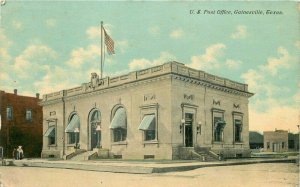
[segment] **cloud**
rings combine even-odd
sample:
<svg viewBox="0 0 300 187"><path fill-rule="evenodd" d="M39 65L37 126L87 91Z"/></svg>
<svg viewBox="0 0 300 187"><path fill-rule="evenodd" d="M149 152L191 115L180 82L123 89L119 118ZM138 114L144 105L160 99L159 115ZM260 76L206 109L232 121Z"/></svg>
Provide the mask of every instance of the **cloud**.
<svg viewBox="0 0 300 187"><path fill-rule="evenodd" d="M264 78L263 74L262 74L258 71L257 70L249 69L247 72L242 74L241 77L242 78L243 78L248 85L249 86L249 90L251 90L255 92L257 92L260 85L259 83L263 80L264 80Z"/></svg>
<svg viewBox="0 0 300 187"><path fill-rule="evenodd" d="M23 26L23 24L19 21L13 20L12 23L13 28L15 28L17 30L21 30Z"/></svg>
<svg viewBox="0 0 300 187"><path fill-rule="evenodd" d="M300 40L295 42L295 46L299 49L300 49Z"/></svg>
<svg viewBox="0 0 300 187"><path fill-rule="evenodd" d="M47 70L49 68L49 64L51 64L51 61L56 59L58 55L54 50L45 45L38 44L40 45L29 45L20 55L16 57L14 61L13 68L16 73L17 77L24 78L33 78L35 74L39 73L39 72Z"/></svg>
<svg viewBox="0 0 300 187"><path fill-rule="evenodd" d="M192 68L199 69L207 70L211 69L218 68L220 67L220 63L218 61L218 57L222 56L223 55L223 51L226 47L225 45L221 43L217 43L210 46L206 49L204 54L203 55L193 56L191 58L191 63L186 65Z"/></svg>
<svg viewBox="0 0 300 187"><path fill-rule="evenodd" d="M119 52L118 51L122 53L126 53L125 52L128 47L128 41L126 40L122 40L120 41L116 41L115 43L115 47L117 51L115 52Z"/></svg>
<svg viewBox="0 0 300 187"><path fill-rule="evenodd" d="M98 26L93 26L89 27L86 31L86 33L89 39L101 39L101 27L100 25ZM109 24L105 24L103 27L105 28L106 33L108 33L111 37L112 33L112 28L113 26ZM113 40L113 37L112 38Z"/></svg>
<svg viewBox="0 0 300 187"><path fill-rule="evenodd" d="M139 59L134 59L130 62L128 66L129 66L129 70L132 71L147 68L152 66L156 66L167 62L170 61L176 60L176 57L172 54L168 52L161 52L159 57L157 59L151 60L143 58Z"/></svg>
<svg viewBox="0 0 300 187"><path fill-rule="evenodd" d="M229 69L237 69L244 63L241 61L237 60L227 59L225 63L225 64L228 68Z"/></svg>
<svg viewBox="0 0 300 187"><path fill-rule="evenodd" d="M0 84L2 89L9 88L8 86L11 81L11 74L12 74L11 70L11 66L10 61L11 63L12 58L9 52L9 50L12 45L12 43L6 35L4 29L0 28ZM8 73L9 72L11 73Z"/></svg>
<svg viewBox="0 0 300 187"><path fill-rule="evenodd" d="M285 48L281 47L280 46L277 50L279 57L278 58L272 57L268 58L267 63L267 64L261 67L264 70L270 72L273 76L277 74L278 70L282 68L289 68L290 66L289 61L290 63L291 57L289 53Z"/></svg>
<svg viewBox="0 0 300 187"><path fill-rule="evenodd" d="M81 79L82 80L80 76L81 76L81 72L72 71L72 70L63 67L55 66L50 69L47 70L42 78L37 80L33 83L33 85L40 93L45 94L50 93L69 88L76 86L75 81L71 81L73 80L75 76L77 80Z"/></svg>
<svg viewBox="0 0 300 187"><path fill-rule="evenodd" d="M4 48L0 48L0 63L3 67L3 65L8 63L11 59L11 57L8 51L8 49Z"/></svg>
<svg viewBox="0 0 300 187"><path fill-rule="evenodd" d="M0 48L7 48L11 47L12 43L13 42L9 40L5 33L5 30L1 28L0 29Z"/></svg>
<svg viewBox="0 0 300 187"><path fill-rule="evenodd" d="M0 75L0 80L2 81L6 81L10 79L9 74L6 72L2 72Z"/></svg>
<svg viewBox="0 0 300 187"><path fill-rule="evenodd" d="M158 36L160 33L160 27L156 26L151 27L149 29L149 33L154 36Z"/></svg>
<svg viewBox="0 0 300 187"><path fill-rule="evenodd" d="M57 27L56 26L56 19L52 18L48 19L45 21L46 26L49 28Z"/></svg>
<svg viewBox="0 0 300 187"><path fill-rule="evenodd" d="M101 31L100 27L90 27L86 30L86 34L87 34L89 39L92 39L99 38L100 40L101 36Z"/></svg>
<svg viewBox="0 0 300 187"><path fill-rule="evenodd" d="M274 131L277 127L277 129L290 130L293 132L297 132L297 126L299 123L299 119L296 118L299 116L299 112L296 107L284 106L275 106L271 108L268 111L264 112L259 112L254 108L250 105L249 110L249 124L250 124L249 128L250 130L263 131Z"/></svg>
<svg viewBox="0 0 300 187"><path fill-rule="evenodd" d="M242 25L240 25L236 27L236 31L235 32L231 34L231 38L236 39L241 39L246 38L247 34L247 27Z"/></svg>
<svg viewBox="0 0 300 187"><path fill-rule="evenodd" d="M76 68L78 69L81 68L83 64L92 63L96 63L97 60L100 59L101 51L101 46L92 44L84 48L79 48L72 51L70 55L71 55L70 59L65 63L71 67Z"/></svg>
<svg viewBox="0 0 300 187"><path fill-rule="evenodd" d="M185 32L181 29L175 29L177 30L173 30L170 34L169 36L174 39L178 39L182 37L183 37L184 33Z"/></svg>

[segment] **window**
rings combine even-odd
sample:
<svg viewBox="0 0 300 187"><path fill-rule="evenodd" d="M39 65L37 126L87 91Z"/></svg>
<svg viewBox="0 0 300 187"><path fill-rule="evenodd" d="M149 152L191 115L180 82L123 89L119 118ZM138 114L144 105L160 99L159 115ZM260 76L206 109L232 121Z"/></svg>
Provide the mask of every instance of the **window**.
<svg viewBox="0 0 300 187"><path fill-rule="evenodd" d="M113 131L114 142L125 141L127 136L127 132L126 129L120 128L115 128Z"/></svg>
<svg viewBox="0 0 300 187"><path fill-rule="evenodd" d="M113 141L116 142L125 141L127 137L127 118L125 109L122 107L118 107L115 111L112 119L110 129L112 129Z"/></svg>
<svg viewBox="0 0 300 187"><path fill-rule="evenodd" d="M235 134L235 142L239 142L243 141L241 139L242 128L242 124L241 120L235 119L234 122L235 132L234 136Z"/></svg>
<svg viewBox="0 0 300 187"><path fill-rule="evenodd" d="M270 149L270 142L267 142L267 149Z"/></svg>
<svg viewBox="0 0 300 187"><path fill-rule="evenodd" d="M44 136L48 138L48 145L55 145L56 143L56 121L50 121L48 124L48 128L44 135Z"/></svg>
<svg viewBox="0 0 300 187"><path fill-rule="evenodd" d="M31 109L27 109L26 112L26 120L28 121L32 121L32 110Z"/></svg>
<svg viewBox="0 0 300 187"><path fill-rule="evenodd" d="M223 141L223 131L226 124L226 122L220 117L214 117L214 141L219 142Z"/></svg>
<svg viewBox="0 0 300 187"><path fill-rule="evenodd" d="M283 143L282 141L282 149L284 149L285 145L284 141Z"/></svg>
<svg viewBox="0 0 300 187"><path fill-rule="evenodd" d="M80 138L80 120L78 115L77 114L73 114L70 118L67 128L66 127L65 131L67 134L67 138L68 144L74 144L79 142Z"/></svg>
<svg viewBox="0 0 300 187"><path fill-rule="evenodd" d="M144 116L142 121L141 122L139 126L139 130L145 131L144 132L144 140L146 141L155 140L156 138L156 121L155 114L148 114Z"/></svg>
<svg viewBox="0 0 300 187"><path fill-rule="evenodd" d="M13 108L11 107L7 107L6 111L7 113L7 120L12 120L13 118Z"/></svg>

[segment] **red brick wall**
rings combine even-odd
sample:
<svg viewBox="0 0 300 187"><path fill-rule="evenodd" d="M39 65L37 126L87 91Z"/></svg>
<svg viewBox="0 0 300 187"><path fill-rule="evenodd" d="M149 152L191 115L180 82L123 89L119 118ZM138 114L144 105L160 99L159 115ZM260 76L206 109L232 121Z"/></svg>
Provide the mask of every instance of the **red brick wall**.
<svg viewBox="0 0 300 187"><path fill-rule="evenodd" d="M1 115L2 127L0 133L0 143L4 148L4 157L12 157L13 148L19 146L17 145L22 145L24 152L25 157L39 157L42 147L42 121L43 117L42 112L42 107L38 103L40 99L33 97L21 96L14 94L1 91L0 96ZM13 116L12 120L7 120L6 107L13 107ZM27 122L26 118L26 109L32 109L32 120Z"/></svg>

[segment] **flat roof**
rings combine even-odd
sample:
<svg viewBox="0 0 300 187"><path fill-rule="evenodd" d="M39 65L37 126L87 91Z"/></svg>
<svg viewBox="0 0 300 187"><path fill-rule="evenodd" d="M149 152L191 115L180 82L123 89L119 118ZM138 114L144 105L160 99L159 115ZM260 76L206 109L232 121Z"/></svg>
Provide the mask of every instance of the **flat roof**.
<svg viewBox="0 0 300 187"><path fill-rule="evenodd" d="M97 91L103 89L114 87L133 82L140 81L151 78L162 76L168 74L172 74L181 76L196 80L200 83L205 86L209 85L214 88L218 89L222 89L227 92L231 92L236 94L243 93L249 97L253 95L253 93L248 92L248 85L234 81L225 78L210 74L200 70L198 70L188 67L181 63L175 61L171 61L164 64L136 71L130 72L126 74L118 76L112 77L99 78L97 74L93 73L92 72L92 76L96 79L87 83L84 83L80 86L43 95L43 99L42 102L53 100L63 97L78 95L85 93Z"/></svg>

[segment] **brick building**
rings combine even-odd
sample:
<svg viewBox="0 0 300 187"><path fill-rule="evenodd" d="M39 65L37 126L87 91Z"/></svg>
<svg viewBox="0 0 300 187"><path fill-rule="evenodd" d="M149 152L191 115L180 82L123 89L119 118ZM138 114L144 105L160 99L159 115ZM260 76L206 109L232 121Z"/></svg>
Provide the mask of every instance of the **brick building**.
<svg viewBox="0 0 300 187"><path fill-rule="evenodd" d="M85 151L101 153L107 149L109 157L127 159L189 159L189 155L197 155L203 150L227 157L249 156L250 151L249 146L248 100L253 94L249 92L247 85L230 80L187 67L183 63L169 62L162 65L129 73L118 77L106 77L102 79L93 72L89 83L84 83L80 86L44 95L42 102L44 118L43 125L43 144L42 157L52 157L67 158L79 149Z"/></svg>
<svg viewBox="0 0 300 187"><path fill-rule="evenodd" d="M39 101L40 103L39 94L36 94L36 97L21 96L17 94L17 90L15 88L14 93L7 93L4 91L0 91L0 106L1 110L0 117L1 121L0 140L0 146L2 146L4 151L4 157L12 157L13 148L15 148L19 145L22 145L24 152L24 157L40 157L42 146L42 122L43 118L42 111L42 107L38 105Z"/></svg>
<svg viewBox="0 0 300 187"><path fill-rule="evenodd" d="M274 131L265 131L263 132L264 136L264 151L269 152L283 152L288 151L288 131L282 130L277 130L277 129Z"/></svg>

